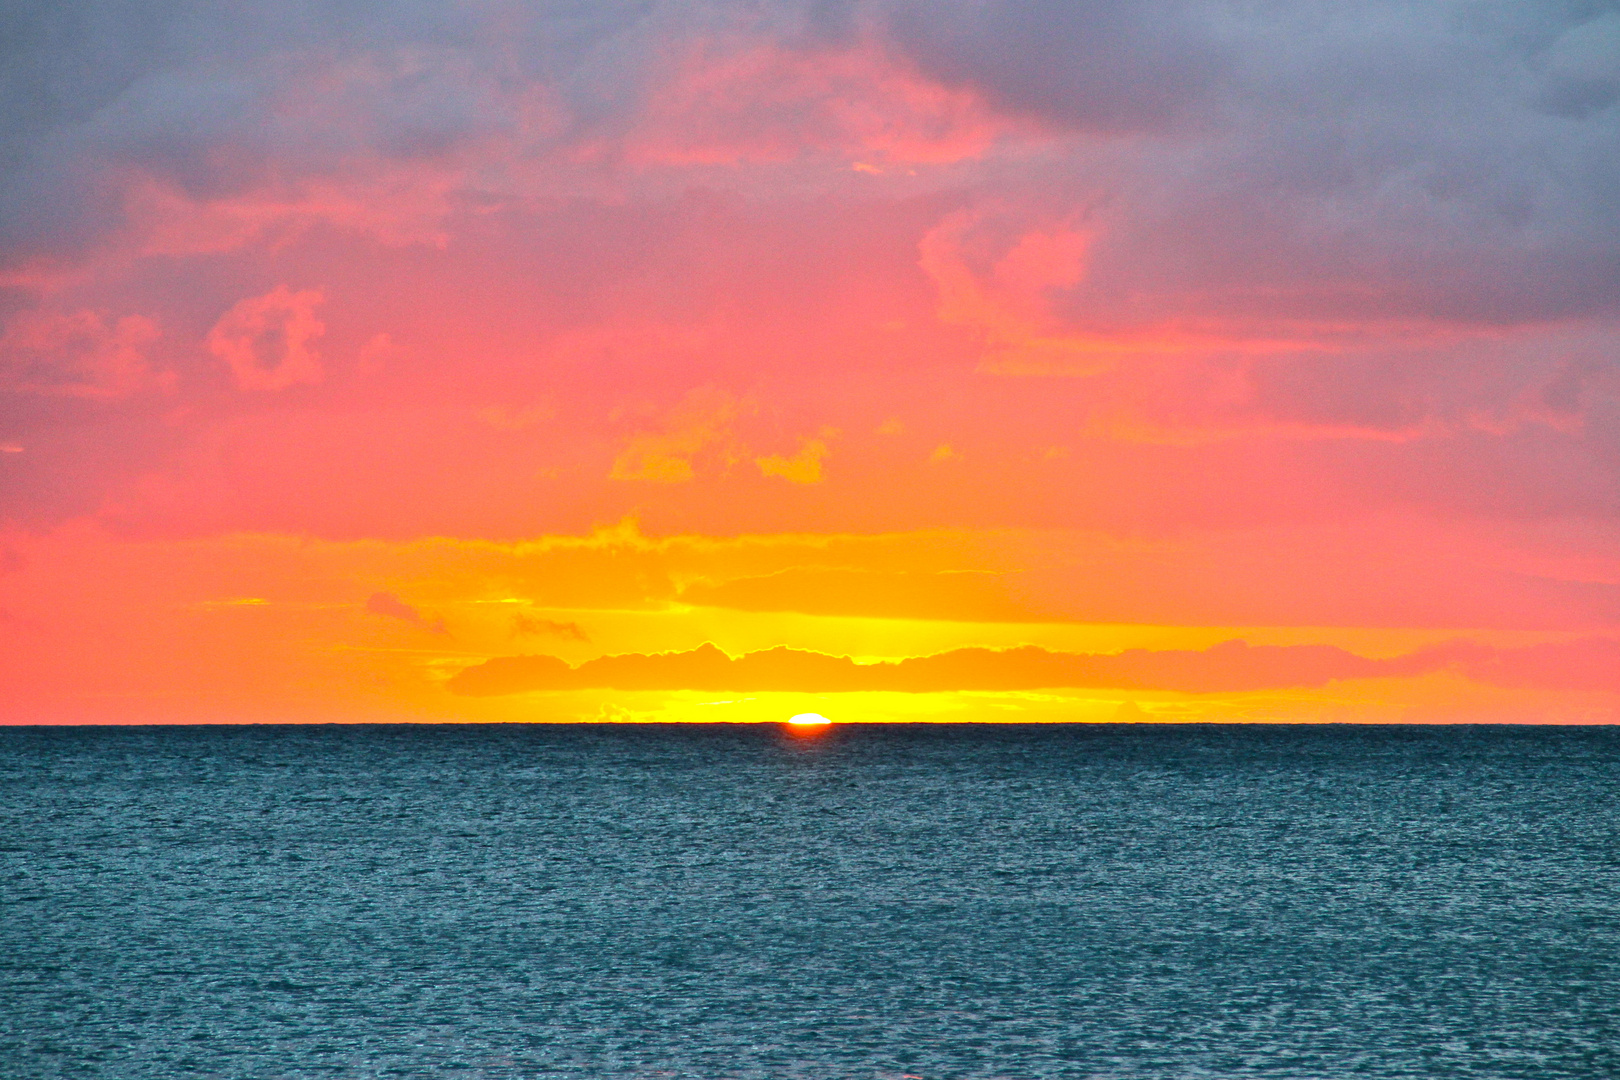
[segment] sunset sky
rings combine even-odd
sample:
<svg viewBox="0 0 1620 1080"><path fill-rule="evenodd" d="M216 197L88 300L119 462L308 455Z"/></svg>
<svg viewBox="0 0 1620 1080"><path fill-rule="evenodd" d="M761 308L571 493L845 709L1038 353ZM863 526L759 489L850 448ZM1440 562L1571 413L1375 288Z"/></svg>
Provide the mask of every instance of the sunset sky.
<svg viewBox="0 0 1620 1080"><path fill-rule="evenodd" d="M330 2L65 0L0 7L0 713L13 723L460 720L901 720L1620 721L1620 4L1602 1L964 0Z"/></svg>

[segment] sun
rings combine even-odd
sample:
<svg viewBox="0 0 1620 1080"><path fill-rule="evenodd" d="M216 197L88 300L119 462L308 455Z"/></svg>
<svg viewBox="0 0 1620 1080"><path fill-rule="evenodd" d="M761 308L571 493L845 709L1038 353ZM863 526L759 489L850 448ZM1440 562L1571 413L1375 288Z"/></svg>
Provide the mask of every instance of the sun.
<svg viewBox="0 0 1620 1080"><path fill-rule="evenodd" d="M789 718L787 724L793 727L800 728L822 727L832 724L829 719L817 713L802 713Z"/></svg>

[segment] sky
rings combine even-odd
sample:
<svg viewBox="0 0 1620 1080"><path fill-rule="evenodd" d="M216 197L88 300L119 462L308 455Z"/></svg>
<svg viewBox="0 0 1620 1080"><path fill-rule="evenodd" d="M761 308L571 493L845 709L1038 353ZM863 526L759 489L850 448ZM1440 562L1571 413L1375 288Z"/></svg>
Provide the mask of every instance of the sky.
<svg viewBox="0 0 1620 1080"><path fill-rule="evenodd" d="M1212 0L556 0L0 1L0 722L777 721L808 710L848 721L1614 722L1620 719L1620 1Z"/></svg>

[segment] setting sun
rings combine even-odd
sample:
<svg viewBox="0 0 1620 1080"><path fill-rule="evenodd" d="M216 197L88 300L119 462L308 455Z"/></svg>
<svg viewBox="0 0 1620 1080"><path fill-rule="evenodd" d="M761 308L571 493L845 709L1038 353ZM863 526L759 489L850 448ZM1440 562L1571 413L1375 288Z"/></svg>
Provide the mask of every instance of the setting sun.
<svg viewBox="0 0 1620 1080"><path fill-rule="evenodd" d="M792 727L817 727L830 726L831 720L817 713L802 713L792 717L786 722Z"/></svg>

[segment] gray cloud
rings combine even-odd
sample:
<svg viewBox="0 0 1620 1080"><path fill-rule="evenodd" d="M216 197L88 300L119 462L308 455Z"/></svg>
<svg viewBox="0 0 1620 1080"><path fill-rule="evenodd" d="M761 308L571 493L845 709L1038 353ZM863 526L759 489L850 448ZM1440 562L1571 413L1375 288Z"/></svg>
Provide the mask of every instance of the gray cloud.
<svg viewBox="0 0 1620 1080"><path fill-rule="evenodd" d="M627 2L451 5L340 0L327 4L211 3L72 0L46 5L7 0L0 10L0 265L38 257L72 257L124 226L124 194L131 181L144 176L174 185L193 198L218 198L263 185L338 174L356 157L408 160L442 156L516 125L523 92L534 84L563 83L556 68L643 17L646 5Z"/></svg>
<svg viewBox="0 0 1620 1080"><path fill-rule="evenodd" d="M891 10L889 27L894 39L925 71L949 84L972 86L1005 111L1033 116L1058 126L1108 133L1164 130L1194 111L1228 74L1232 59L1210 24L1211 6L1170 0L1049 0L1029 3L902 3Z"/></svg>
<svg viewBox="0 0 1620 1080"><path fill-rule="evenodd" d="M1033 204L1050 205L1055 187L1069 185L1071 205L1092 205L1106 229L1087 282L1067 296L1067 311L1077 319L1221 313L1324 320L1347 315L1501 323L1620 312L1620 107L1620 8L1610 1L1527 4L1366 0L1356 3L1129 3L1101 0L1013 3L947 2L887 7L890 40L926 72L951 84L972 86L1009 111L1037 118L1055 132L1089 133L1052 170L1026 175ZM1094 136L1115 135L1111 149Z"/></svg>

